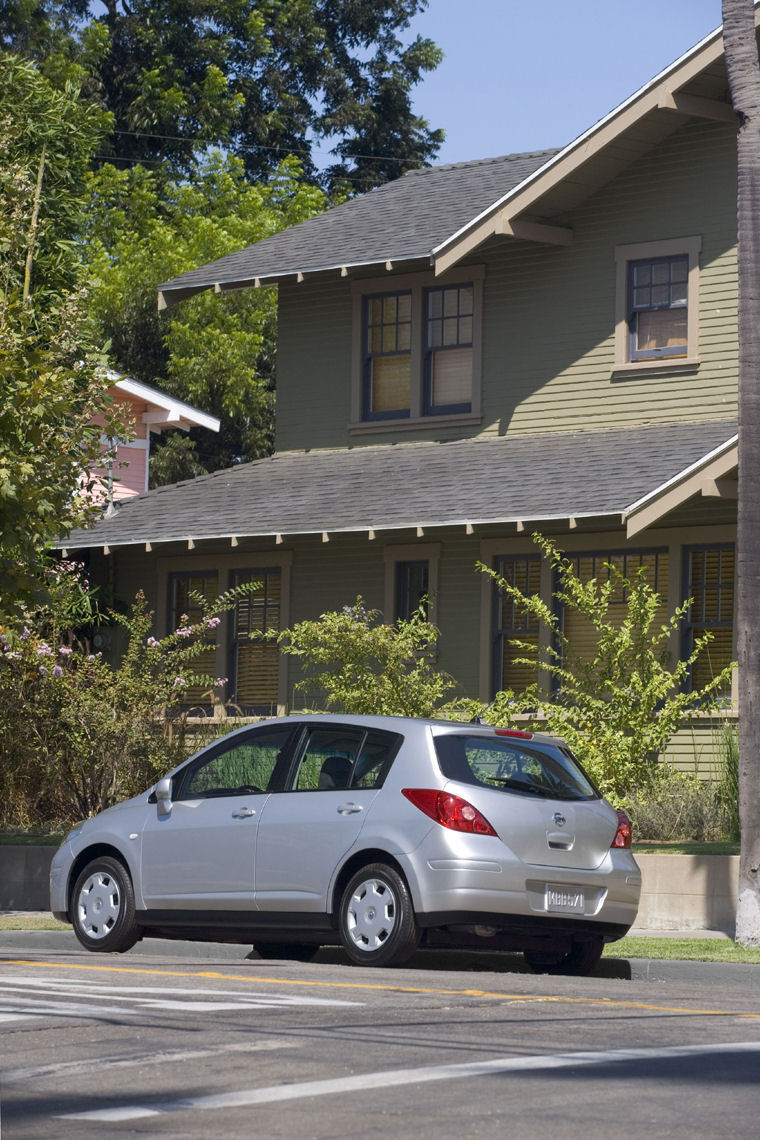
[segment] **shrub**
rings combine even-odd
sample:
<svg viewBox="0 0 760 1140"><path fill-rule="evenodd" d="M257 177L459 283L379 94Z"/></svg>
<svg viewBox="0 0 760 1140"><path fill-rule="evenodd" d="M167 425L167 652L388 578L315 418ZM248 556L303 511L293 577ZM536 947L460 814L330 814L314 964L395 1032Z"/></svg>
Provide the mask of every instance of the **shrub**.
<svg viewBox="0 0 760 1140"><path fill-rule="evenodd" d="M539 688L538 678L522 693L502 691L481 715L492 724L509 724L518 714L535 716L551 732L563 736L605 794L619 800L634 788L638 793L655 786L658 773L656 759L676 730L698 710L714 709L732 670L729 665L699 691L683 691L691 667L712 637L708 633L697 639L690 657L671 663L667 649L671 634L677 631L690 603L681 604L663 624L656 620L662 599L648 583L644 566L633 578L626 578L614 563L606 564L607 579L583 581L551 541L534 533L533 540L551 563L560 584L553 595L560 608L577 610L597 634L593 658L580 660L564 633L557 610L537 596L526 595L494 571L480 564L503 592L548 629L551 636L543 654L531 643L513 641L523 654L517 662L544 669L555 689L550 692ZM614 616L610 609L614 599L623 599Z"/></svg>
<svg viewBox="0 0 760 1140"><path fill-rule="evenodd" d="M456 685L449 675L434 668L432 655L438 636L437 628L427 621L422 610L392 625L379 622L379 611L366 609L363 599L358 596L355 603L322 615L316 620L302 621L276 635L282 651L300 659L308 675L295 686L298 691L309 693L319 707L360 715L371 714L427 717L434 716L444 697Z"/></svg>
<svg viewBox="0 0 760 1140"><path fill-rule="evenodd" d="M668 841L712 841L729 838L729 816L716 783L701 780L698 776L681 772L663 763L657 767L655 780L647 787L623 797L624 806L630 817L634 835L637 840Z"/></svg>
<svg viewBox="0 0 760 1140"><path fill-rule="evenodd" d="M63 575L50 607L27 613L19 627L5 627L0 637L0 800L7 825L23 825L76 820L101 810L116 801L136 794L185 757L185 717L181 714L182 692L189 683L205 685L211 693L223 680L195 673L192 662L207 648L207 633L221 620L219 614L232 606L241 589L224 594L192 625L183 620L176 631L160 641L151 635L152 616L141 593L128 614L109 613L106 619L126 630L127 648L116 668L94 650L88 637L71 629L74 616L80 624L88 608L92 618L92 595L69 573Z"/></svg>

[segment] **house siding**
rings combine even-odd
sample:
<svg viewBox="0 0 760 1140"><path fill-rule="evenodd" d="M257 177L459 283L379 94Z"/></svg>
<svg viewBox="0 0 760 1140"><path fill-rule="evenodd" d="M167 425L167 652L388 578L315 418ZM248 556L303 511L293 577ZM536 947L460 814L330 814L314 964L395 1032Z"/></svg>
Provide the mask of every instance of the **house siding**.
<svg viewBox="0 0 760 1140"><path fill-rule="evenodd" d="M597 429L647 423L729 418L736 414L737 358L736 310L735 133L723 124L689 122L576 209L569 221L576 234L572 247L551 247L523 241L494 240L471 259L486 268L482 350L482 422L458 426L439 422L412 428L395 423L366 434L350 432L351 356L351 291L349 279L326 277L280 287L277 423L277 450L388 443L403 440ZM635 372L615 372L615 245L701 235L699 338L699 366L685 370L659 367ZM394 273L387 274L388 287L393 288Z"/></svg>

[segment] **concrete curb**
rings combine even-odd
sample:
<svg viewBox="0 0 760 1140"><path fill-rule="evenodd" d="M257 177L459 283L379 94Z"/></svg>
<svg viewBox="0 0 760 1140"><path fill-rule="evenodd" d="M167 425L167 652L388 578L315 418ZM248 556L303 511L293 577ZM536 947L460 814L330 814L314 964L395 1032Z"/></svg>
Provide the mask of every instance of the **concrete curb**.
<svg viewBox="0 0 760 1140"><path fill-rule="evenodd" d="M90 955L82 948L71 931L20 931L0 931L0 959L27 954L76 955L113 962L117 958L122 968L139 968L139 958L187 959L189 964L196 962L238 963L239 968L254 971L258 968L270 968L273 963L247 957L251 948L240 944L210 943L146 938L125 955ZM681 960L605 958L594 972L593 977L650 982L663 982L760 990L760 964L713 963ZM408 965L407 969L454 969L511 973L529 973L519 956L432 950L419 952ZM321 949L314 962L350 967L340 948ZM695 937L690 931L687 937Z"/></svg>

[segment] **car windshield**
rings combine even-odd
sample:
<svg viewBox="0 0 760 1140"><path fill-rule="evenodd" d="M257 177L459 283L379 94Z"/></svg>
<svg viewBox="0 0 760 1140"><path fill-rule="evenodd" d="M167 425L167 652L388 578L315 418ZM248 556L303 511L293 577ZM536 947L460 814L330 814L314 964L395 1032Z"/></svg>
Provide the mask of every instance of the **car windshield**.
<svg viewBox="0 0 760 1140"><path fill-rule="evenodd" d="M599 794L569 750L556 745L503 739L473 734L451 733L435 735L435 745L441 771L446 778L469 784L485 786L523 795L563 800L585 800L597 798Z"/></svg>

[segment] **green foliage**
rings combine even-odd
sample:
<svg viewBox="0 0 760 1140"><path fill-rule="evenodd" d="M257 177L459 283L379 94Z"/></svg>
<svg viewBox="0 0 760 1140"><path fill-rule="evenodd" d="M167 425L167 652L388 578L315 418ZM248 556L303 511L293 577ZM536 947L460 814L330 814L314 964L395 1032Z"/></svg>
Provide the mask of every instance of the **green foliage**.
<svg viewBox="0 0 760 1140"><path fill-rule="evenodd" d="M210 696L226 680L198 674L194 662L208 648L208 633L221 621L219 614L233 606L238 595L251 589L251 583L221 595L193 625L183 619L176 631L160 641L151 635L152 617L141 594L128 614L109 613L104 619L125 631L127 646L117 669L104 659L80 624L97 618L92 594L75 570L58 572L58 582L51 585L51 604L26 612L20 623L0 629L0 802L5 824L18 826L53 821L71 821L95 813L117 800L136 794L185 757L185 717L180 714L184 690L189 684L207 686Z"/></svg>
<svg viewBox="0 0 760 1140"><path fill-rule="evenodd" d="M331 186L348 183L365 190L427 162L435 155L444 135L411 112L410 92L424 73L437 67L443 55L430 40L418 36L407 45L399 37L427 0L129 0L109 0L95 11L83 0L10 0L0 7L0 45L37 58L50 76L79 76L91 99L114 114L114 130L101 152L123 165L169 163L174 171L189 172L204 147L218 144L244 160L248 177L269 176L285 154L300 154L309 178L316 176L312 147L325 140L336 145L337 162L325 175Z"/></svg>
<svg viewBox="0 0 760 1140"><path fill-rule="evenodd" d="M214 152L207 156L189 181L162 183L142 166L121 172L106 164L91 177L91 208L84 234L87 258L96 281L91 311L118 369L217 415L223 421L220 435L199 428L192 431L192 454L187 443L172 443L172 456L162 457L158 447L152 473L154 485L269 454L272 444L276 291L266 289L216 294L206 291L159 315L156 307L156 285L163 280L253 244L326 208L323 192L303 182L297 160L284 161L267 185L249 185L240 160Z"/></svg>
<svg viewBox="0 0 760 1140"><path fill-rule="evenodd" d="M676 730L696 711L714 708L732 670L729 666L698 691L683 691L690 669L710 639L710 634L698 639L689 658L672 663L667 650L670 636L677 631L690 603L684 603L662 624L656 620L662 598L647 584L645 568L628 580L613 563L607 564L608 579L583 582L551 541L537 534L532 537L557 574L559 585L553 596L562 608L578 611L593 628L598 641L591 660L579 660L563 631L556 610L537 596L528 596L481 563L479 568L492 577L502 591L550 631L552 640L540 657L535 645L514 641L524 655L519 662L540 666L556 688L549 694L536 681L523 693L501 692L482 714L490 723L507 724L519 714L531 713L550 732L563 736L604 793L623 801L629 792L653 787L657 778L656 759ZM611 613L612 598L624 597L622 620Z"/></svg>
<svg viewBox="0 0 760 1140"><path fill-rule="evenodd" d="M729 813L721 800L719 789L714 783L701 779L695 774L681 772L666 764L659 764L650 785L627 794L623 805L631 820L634 835L637 840L681 841L688 840L707 842L724 839L730 836Z"/></svg>
<svg viewBox="0 0 760 1140"><path fill-rule="evenodd" d="M371 714L428 717L435 715L445 694L455 686L449 675L435 669L431 658L438 636L438 630L418 611L408 621L400 620L392 625L380 623L378 611L368 610L359 596L354 604L322 615L316 620L300 622L278 634L277 639L283 651L299 659L307 673L306 679L297 684L297 690L309 692L321 707L359 715Z"/></svg>
<svg viewBox="0 0 760 1140"><path fill-rule="evenodd" d="M41 582L46 545L83 522L93 507L82 486L82 475L100 451L100 429L91 425L96 414L109 421L105 382L88 319L87 296L73 240L81 221L86 164L97 142L101 115L80 103L72 85L58 92L30 64L7 56L0 93L0 621L14 610L20 600L32 601Z"/></svg>
<svg viewBox="0 0 760 1140"><path fill-rule="evenodd" d="M737 725L727 721L722 724L719 733L719 748L720 764L717 785L717 797L725 816L725 833L730 838L739 840L741 832L739 810L739 745Z"/></svg>

